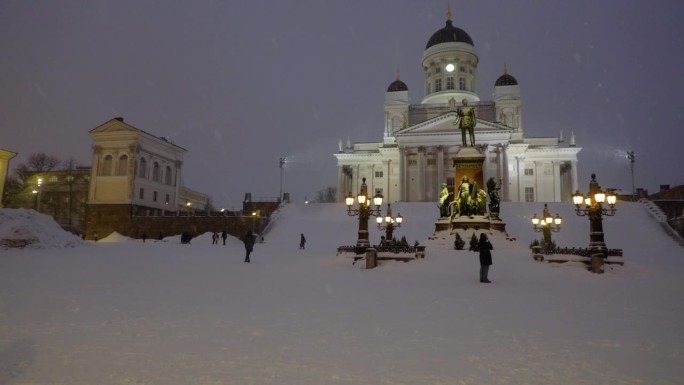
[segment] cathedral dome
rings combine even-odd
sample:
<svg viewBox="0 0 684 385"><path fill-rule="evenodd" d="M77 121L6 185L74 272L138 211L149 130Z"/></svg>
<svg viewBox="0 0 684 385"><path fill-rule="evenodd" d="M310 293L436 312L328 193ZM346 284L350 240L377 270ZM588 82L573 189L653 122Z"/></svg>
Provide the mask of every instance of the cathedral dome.
<svg viewBox="0 0 684 385"><path fill-rule="evenodd" d="M516 79L511 75L506 72L498 78L495 83L495 87L498 86L505 86L518 85L518 83Z"/></svg>
<svg viewBox="0 0 684 385"><path fill-rule="evenodd" d="M388 92L408 91L408 88L406 84L402 81L398 79L394 81L388 86L387 91Z"/></svg>
<svg viewBox="0 0 684 385"><path fill-rule="evenodd" d="M466 43L474 47L473 39L468 35L468 33L461 29L453 26L452 21L448 19L444 28L440 29L433 34L430 38L426 46L426 49L441 43L458 42Z"/></svg>

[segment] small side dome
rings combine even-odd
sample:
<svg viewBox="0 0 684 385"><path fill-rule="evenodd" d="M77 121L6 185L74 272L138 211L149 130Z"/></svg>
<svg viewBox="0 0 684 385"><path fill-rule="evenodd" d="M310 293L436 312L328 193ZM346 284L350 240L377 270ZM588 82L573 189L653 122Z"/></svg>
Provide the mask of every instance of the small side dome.
<svg viewBox="0 0 684 385"><path fill-rule="evenodd" d="M408 88L406 84L402 81L398 79L397 79L388 86L387 91L388 92L408 91Z"/></svg>
<svg viewBox="0 0 684 385"><path fill-rule="evenodd" d="M518 85L517 81L513 76L508 73L506 65L504 67L504 74L499 77L496 81L495 83L495 87L498 86L507 86Z"/></svg>
<svg viewBox="0 0 684 385"><path fill-rule="evenodd" d="M408 88L406 84L400 80L399 70L397 68L396 73L396 77L395 81L390 84L387 89L387 92L393 92L408 91Z"/></svg>

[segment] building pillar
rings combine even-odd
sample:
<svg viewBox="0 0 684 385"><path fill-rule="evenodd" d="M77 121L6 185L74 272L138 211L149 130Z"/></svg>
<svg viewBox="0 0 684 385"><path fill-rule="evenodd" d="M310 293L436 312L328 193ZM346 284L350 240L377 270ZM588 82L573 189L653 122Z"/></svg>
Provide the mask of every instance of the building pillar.
<svg viewBox="0 0 684 385"><path fill-rule="evenodd" d="M418 167L417 183L418 201L425 201L426 185L425 181L426 179L426 160L425 162L426 154L426 148L421 146L417 149L417 153L418 161L417 159Z"/></svg>
<svg viewBox="0 0 684 385"><path fill-rule="evenodd" d="M544 184L542 172L539 171L544 169L544 162L540 161L534 161L533 164L534 168L533 168L535 184L534 187L534 200L535 202L543 200L544 192L542 187Z"/></svg>
<svg viewBox="0 0 684 385"><path fill-rule="evenodd" d="M519 202L525 202L525 198L524 189L525 185L524 181L525 181L524 175L525 161L525 156L521 155L517 155L516 157L517 175L518 182L517 195L518 195L517 200Z"/></svg>
<svg viewBox="0 0 684 385"><path fill-rule="evenodd" d="M408 170L407 163L408 165L407 158L407 153L406 149L402 147L399 150L400 165L399 180L399 188L400 194L399 201L408 201L407 190L407 180Z"/></svg>
<svg viewBox="0 0 684 385"><path fill-rule="evenodd" d="M345 178L344 169L343 171L344 166L340 165L338 165L337 176L337 201L344 201L345 197L348 192L346 190Z"/></svg>
<svg viewBox="0 0 684 385"><path fill-rule="evenodd" d="M509 165L507 160L508 158L508 146L505 144L499 147L499 156L501 179L501 199L504 201L511 201L510 190L510 186Z"/></svg>
<svg viewBox="0 0 684 385"><path fill-rule="evenodd" d="M385 183L383 188L384 192L384 198L385 202L390 203L391 190L390 171L391 161L390 159L386 159L382 161L383 163L383 172L386 173L385 178Z"/></svg>
<svg viewBox="0 0 684 385"><path fill-rule="evenodd" d="M437 146L436 149L437 153L437 157L436 161L437 165L437 179L436 181L437 187L436 191L439 193L441 190L441 184L446 182L444 171L444 153L445 149L444 146Z"/></svg>
<svg viewBox="0 0 684 385"><path fill-rule="evenodd" d="M575 159L570 162L571 164L571 179L572 187L571 189L573 194L577 191L579 191L578 183L577 164L578 163Z"/></svg>
<svg viewBox="0 0 684 385"><path fill-rule="evenodd" d="M561 184L560 165L560 161L555 160L552 161L553 169L553 191L554 195L553 198L555 202L561 202Z"/></svg>

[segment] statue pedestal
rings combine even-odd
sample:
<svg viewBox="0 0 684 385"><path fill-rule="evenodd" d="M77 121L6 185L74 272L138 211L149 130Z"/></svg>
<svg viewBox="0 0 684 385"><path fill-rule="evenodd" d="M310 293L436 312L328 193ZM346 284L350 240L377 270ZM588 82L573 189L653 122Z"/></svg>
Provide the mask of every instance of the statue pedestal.
<svg viewBox="0 0 684 385"><path fill-rule="evenodd" d="M448 231L452 233L456 230L473 230L477 231L482 230L488 230L493 231L506 232L505 223L499 219L490 218L488 215L474 215L472 216L457 216L453 218L439 218L435 223L435 232Z"/></svg>
<svg viewBox="0 0 684 385"><path fill-rule="evenodd" d="M464 176L468 178L468 180L477 184L478 188L484 188L483 173L483 164L485 159L483 147L461 147L452 159L452 164L455 170L455 188L456 188ZM456 197L459 191L454 191Z"/></svg>

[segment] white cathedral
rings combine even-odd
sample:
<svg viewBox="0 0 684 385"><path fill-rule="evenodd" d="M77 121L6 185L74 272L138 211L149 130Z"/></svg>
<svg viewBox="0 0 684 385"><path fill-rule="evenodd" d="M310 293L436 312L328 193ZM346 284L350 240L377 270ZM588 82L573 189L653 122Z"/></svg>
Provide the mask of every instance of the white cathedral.
<svg viewBox="0 0 684 385"><path fill-rule="evenodd" d="M460 182L455 171L455 159L464 146L459 128L454 125L458 109L466 99L468 106L474 108L477 121L475 128L475 146L483 158L477 179L479 189L485 189L484 183L492 177L499 187L501 200L519 202L555 202L569 200L578 187L577 178L577 155L581 149L575 146L574 134L566 147L561 137L525 137L522 120L522 104L520 88L515 78L504 69L504 74L495 81L492 101L482 101L476 91L478 58L472 38L463 30L454 26L448 11L446 25L434 33L428 40L422 60L425 96L420 104L410 104L408 86L398 78L388 86L384 102L385 123L381 142L352 144L348 139L345 147L340 140L338 152L333 155L337 158L338 186L338 199L343 200L345 195L358 193L364 178L370 194L381 193L387 202L407 202L438 201L442 184L446 183L451 192Z"/></svg>

